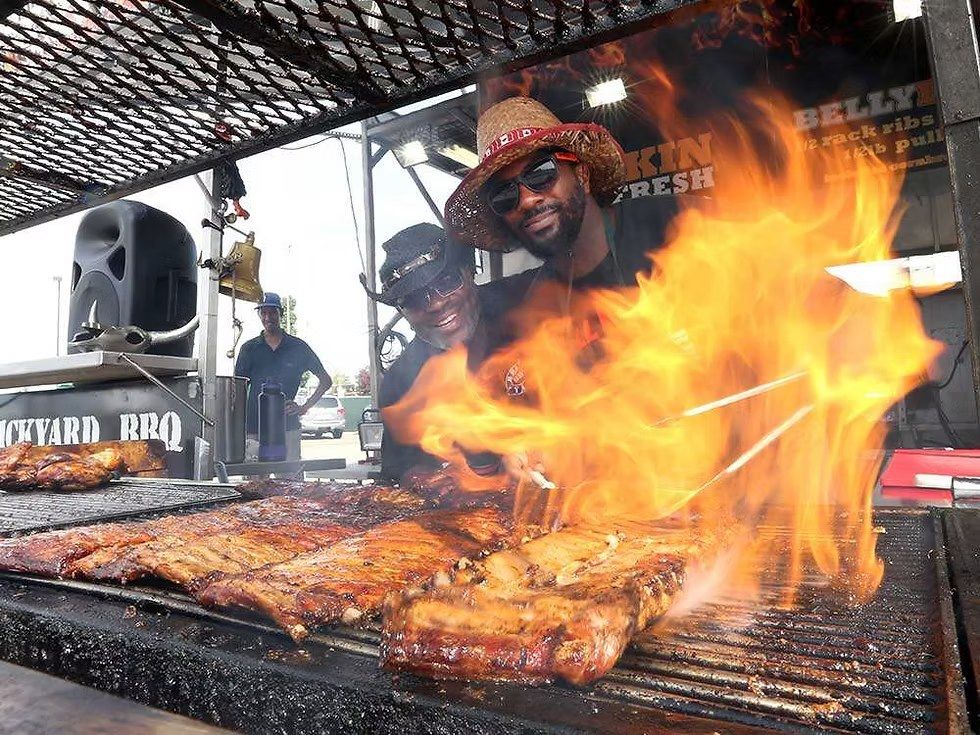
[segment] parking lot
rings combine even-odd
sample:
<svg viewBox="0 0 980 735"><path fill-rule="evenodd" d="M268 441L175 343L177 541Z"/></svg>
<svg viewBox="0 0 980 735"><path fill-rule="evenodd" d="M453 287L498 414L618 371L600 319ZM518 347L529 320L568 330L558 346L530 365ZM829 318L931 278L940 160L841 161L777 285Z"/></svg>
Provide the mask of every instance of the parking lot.
<svg viewBox="0 0 980 735"><path fill-rule="evenodd" d="M301 447L301 458L306 459L319 459L342 458L347 459L348 465L354 464L365 458L365 454L360 448L358 433L354 431L346 431L339 439L328 438L318 439L303 439Z"/></svg>

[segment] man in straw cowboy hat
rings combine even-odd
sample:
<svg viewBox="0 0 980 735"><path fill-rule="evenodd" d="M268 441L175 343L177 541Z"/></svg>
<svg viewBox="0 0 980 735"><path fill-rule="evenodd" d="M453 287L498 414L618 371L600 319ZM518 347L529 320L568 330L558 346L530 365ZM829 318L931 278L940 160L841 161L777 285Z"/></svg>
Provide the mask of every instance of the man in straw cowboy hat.
<svg viewBox="0 0 980 735"><path fill-rule="evenodd" d="M545 262L540 268L521 274L533 294L537 283L567 284L566 298L559 300L560 308L567 309L572 292L584 288L635 286L637 273L651 268L647 253L662 246L674 206L663 198L624 201L614 212L612 207L627 179L622 149L607 129L594 123L563 123L541 103L528 97L511 97L491 106L480 116L477 127L477 144L481 159L448 200L445 211L446 227L464 244L488 250L506 251L520 246ZM577 327L581 345L577 358L585 368L601 353L602 325L588 319ZM545 469L539 457L522 453L503 458L508 472L524 480ZM519 373L523 393L523 371L518 363L510 371Z"/></svg>
<svg viewBox="0 0 980 735"><path fill-rule="evenodd" d="M382 245L387 256L379 271L382 288L381 293L371 293L372 298L398 309L413 328L416 336L383 377L379 400L385 429L382 440L382 480L402 484L411 476L436 471L442 463L419 446L405 444L395 437L385 409L400 401L413 386L422 368L432 357L460 344L466 345L471 369L476 367L506 341L503 314L523 298L522 286L511 278L477 287L473 280L473 250L450 243L443 229L433 224L421 223L402 230ZM492 474L500 469L497 456L480 454L467 456L470 467L479 474Z"/></svg>
<svg viewBox="0 0 980 735"><path fill-rule="evenodd" d="M661 246L673 204L661 197L627 200L612 208L627 178L622 149L607 129L594 123L563 123L540 102L527 97L510 97L490 107L480 116L477 127L477 142L481 163L467 175L447 202L445 213L447 227L461 243L486 250L508 251L520 246L544 261L544 266L533 275L534 280L558 280L571 288L628 286L635 284L636 274L651 267L646 253Z"/></svg>

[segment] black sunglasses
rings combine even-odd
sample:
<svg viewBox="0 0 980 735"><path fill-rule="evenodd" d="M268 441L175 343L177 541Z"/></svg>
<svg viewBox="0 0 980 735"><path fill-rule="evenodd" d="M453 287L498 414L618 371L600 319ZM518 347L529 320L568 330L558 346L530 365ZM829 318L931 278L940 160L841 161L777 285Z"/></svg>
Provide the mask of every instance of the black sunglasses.
<svg viewBox="0 0 980 735"><path fill-rule="evenodd" d="M410 293L396 301L396 306L401 309L407 309L415 311L420 311L428 309L434 294L440 297L447 297L459 291L464 286L464 276L462 270L457 267L451 267L440 275L432 282L426 286Z"/></svg>
<svg viewBox="0 0 980 735"><path fill-rule="evenodd" d="M532 191L539 193L546 191L553 186L559 175L559 160L574 162L578 160L573 154L566 154L561 155L557 152L531 163L516 177L502 182L494 182L487 187L486 194L487 203L493 212L500 216L506 215L517 207L520 200L520 184Z"/></svg>

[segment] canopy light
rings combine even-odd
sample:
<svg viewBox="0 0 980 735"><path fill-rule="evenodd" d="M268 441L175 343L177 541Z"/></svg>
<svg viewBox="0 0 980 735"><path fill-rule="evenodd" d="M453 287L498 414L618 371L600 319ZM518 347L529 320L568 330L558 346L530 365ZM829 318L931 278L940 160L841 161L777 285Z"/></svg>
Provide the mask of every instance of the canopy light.
<svg viewBox="0 0 980 735"><path fill-rule="evenodd" d="M472 151L464 147L456 144L438 149L438 153L458 163L471 169L476 167L479 162L478 156Z"/></svg>
<svg viewBox="0 0 980 735"><path fill-rule="evenodd" d="M587 89L585 93L590 107L594 108L615 103L627 98L627 94L624 82L621 78L617 78L597 84Z"/></svg>
<svg viewBox="0 0 980 735"><path fill-rule="evenodd" d="M415 140L406 143L394 149L394 154L400 165L404 168L409 168L424 163L428 161L428 155L424 146L420 141Z"/></svg>
<svg viewBox="0 0 980 735"><path fill-rule="evenodd" d="M893 0L893 11L894 21L897 22L918 18L922 16L922 0Z"/></svg>
<svg viewBox="0 0 980 735"><path fill-rule="evenodd" d="M827 272L844 281L857 291L877 296L884 296L895 289L911 289L918 292L933 293L961 282L962 276L958 251L946 251L940 253L881 261L855 263L825 268Z"/></svg>

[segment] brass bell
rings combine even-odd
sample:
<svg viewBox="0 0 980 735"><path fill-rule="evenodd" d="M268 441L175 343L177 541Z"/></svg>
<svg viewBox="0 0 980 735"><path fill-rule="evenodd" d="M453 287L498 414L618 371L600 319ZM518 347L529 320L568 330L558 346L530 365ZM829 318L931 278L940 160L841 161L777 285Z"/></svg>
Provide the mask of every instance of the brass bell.
<svg viewBox="0 0 980 735"><path fill-rule="evenodd" d="M259 280L259 270L261 255L261 250L254 246L254 232L249 232L244 242L235 242L230 252L222 261L226 266L220 274L219 287L219 292L245 301L260 302L262 298L263 290Z"/></svg>

